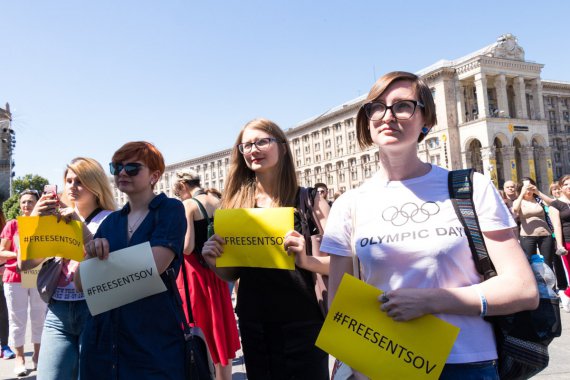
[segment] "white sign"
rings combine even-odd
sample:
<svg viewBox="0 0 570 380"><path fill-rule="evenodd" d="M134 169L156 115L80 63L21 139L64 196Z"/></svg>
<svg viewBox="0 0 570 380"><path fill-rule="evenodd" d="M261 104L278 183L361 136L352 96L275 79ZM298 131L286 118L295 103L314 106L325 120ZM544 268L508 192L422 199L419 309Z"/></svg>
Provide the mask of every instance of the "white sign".
<svg viewBox="0 0 570 380"><path fill-rule="evenodd" d="M93 316L152 295L160 293L167 290L157 270L149 241L141 244L113 252L111 252L107 260L101 260L94 258L83 261L80 265L80 274L83 290L89 310Z"/></svg>

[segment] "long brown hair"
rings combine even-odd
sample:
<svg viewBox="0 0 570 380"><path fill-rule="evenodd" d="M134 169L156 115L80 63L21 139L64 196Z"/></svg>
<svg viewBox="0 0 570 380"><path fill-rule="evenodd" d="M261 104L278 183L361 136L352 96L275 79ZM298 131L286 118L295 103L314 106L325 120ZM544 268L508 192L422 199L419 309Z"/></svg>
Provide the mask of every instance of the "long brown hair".
<svg viewBox="0 0 570 380"><path fill-rule="evenodd" d="M276 194L273 194L275 201L275 207L294 206L297 192L298 186L292 154L286 137L284 133L277 124L269 120L260 118L252 120L245 125L240 132L232 149L230 167L227 177L228 181L224 189L222 199L221 208L251 208L255 207L256 176L254 171L248 168L242 155L239 151L237 145L241 143L243 134L246 129L254 129L263 131L282 142L278 144L280 154L280 158L277 164L275 177L277 182L276 190Z"/></svg>

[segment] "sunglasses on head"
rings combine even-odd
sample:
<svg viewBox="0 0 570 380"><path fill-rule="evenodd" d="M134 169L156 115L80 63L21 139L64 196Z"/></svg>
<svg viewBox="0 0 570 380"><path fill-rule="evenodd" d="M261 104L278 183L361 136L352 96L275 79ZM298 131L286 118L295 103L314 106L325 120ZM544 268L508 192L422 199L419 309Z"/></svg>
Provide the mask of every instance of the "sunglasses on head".
<svg viewBox="0 0 570 380"><path fill-rule="evenodd" d="M128 163L124 164L116 163L110 163L109 165L110 169L110 173L115 176L120 174L120 172L124 169L126 174L129 176L136 176L144 165L140 163Z"/></svg>

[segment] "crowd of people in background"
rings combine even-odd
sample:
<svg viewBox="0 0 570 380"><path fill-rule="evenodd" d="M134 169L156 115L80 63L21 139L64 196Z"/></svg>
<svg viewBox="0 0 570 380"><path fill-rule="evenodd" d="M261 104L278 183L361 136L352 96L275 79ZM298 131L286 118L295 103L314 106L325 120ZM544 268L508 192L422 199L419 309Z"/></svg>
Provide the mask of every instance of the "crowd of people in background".
<svg viewBox="0 0 570 380"><path fill-rule="evenodd" d="M569 286L570 262L568 253L570 249L570 175L565 175L549 185L549 195L545 194L538 189L534 180L528 177L523 178L520 184L510 180L504 182L501 194L505 203L517 223L516 233L518 234L521 245L527 257L538 252L544 257L545 262L554 272L556 276L556 284L562 307L564 311L570 313L570 290Z"/></svg>
<svg viewBox="0 0 570 380"><path fill-rule="evenodd" d="M285 235L283 249L295 258L295 270L248 267L216 267L216 260L224 255L225 237L210 230L216 209L293 207L299 211L302 202L289 143L281 127L268 119L255 119L245 125L238 134L231 155L231 164L224 192L202 188L200 179L194 171L179 172L175 178L175 199L155 192L155 186L166 168L162 154L152 143L141 141L125 143L111 157L110 170L118 189L126 194L129 202L118 210L105 172L97 161L83 157L74 158L64 169L62 194L44 193L29 188L19 194L22 217L57 215L63 222L76 221L82 223L85 260L107 260L114 251L149 241L154 262L167 291L91 316L86 303L79 269L83 263L67 259L23 260L19 257L18 223L1 219L0 263L3 270L3 287L0 291L0 356L15 360L14 375L27 375L24 341L29 309L34 350L31 360L40 380L59 379L144 378L184 379L185 342L177 312L191 304L194 323L204 331L218 380L231 379L232 361L242 346L248 379L329 379L328 355L314 344L325 319L314 289L315 274L329 276L329 303L334 296L343 274L349 272L386 292L378 307L395 321L406 321L433 313L462 328L441 378L496 376L496 350L491 326L481 317L535 308L538 299L534 277L526 259L539 252L555 273L562 309L570 313L570 174L551 184L549 196L541 192L532 178L523 178L520 184L508 179L500 192L487 177L475 172L473 199L488 250L499 275L484 282L476 272L465 236L446 237L445 244L432 238L399 244L354 244L360 238L403 227L386 215L408 204L437 204L430 223L460 226L448 195L446 169L420 161L416 148L437 121L431 90L417 75L404 72L387 73L375 83L357 116L357 138L362 149L375 144L380 150L379 172L368 182L346 193L332 192L324 182L308 188L316 220L306 220L298 211L294 215L294 228ZM60 263L59 283L46 305L35 288L22 288L20 270ZM325 230L320 255L311 255L303 229L305 221L312 236L319 234L319 225ZM353 273L353 256L360 258L362 273ZM232 300L233 288L238 296L234 315Z"/></svg>

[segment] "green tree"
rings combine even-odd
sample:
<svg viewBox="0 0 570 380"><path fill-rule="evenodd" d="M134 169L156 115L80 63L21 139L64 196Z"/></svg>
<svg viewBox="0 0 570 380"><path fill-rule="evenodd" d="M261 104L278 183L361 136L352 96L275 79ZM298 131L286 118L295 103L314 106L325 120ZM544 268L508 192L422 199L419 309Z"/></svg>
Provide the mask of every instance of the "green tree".
<svg viewBox="0 0 570 380"><path fill-rule="evenodd" d="M19 193L27 189L37 190L41 194L44 186L50 182L47 179L38 175L26 174L25 176L14 179L12 183L13 195L2 204L2 209L7 220L15 219L16 217L20 215L19 200Z"/></svg>
<svg viewBox="0 0 570 380"><path fill-rule="evenodd" d="M49 181L45 178L38 175L26 174L25 176L17 178L12 181L12 186L14 194L18 194L24 190L29 189L36 190L41 193L45 185L49 184Z"/></svg>

